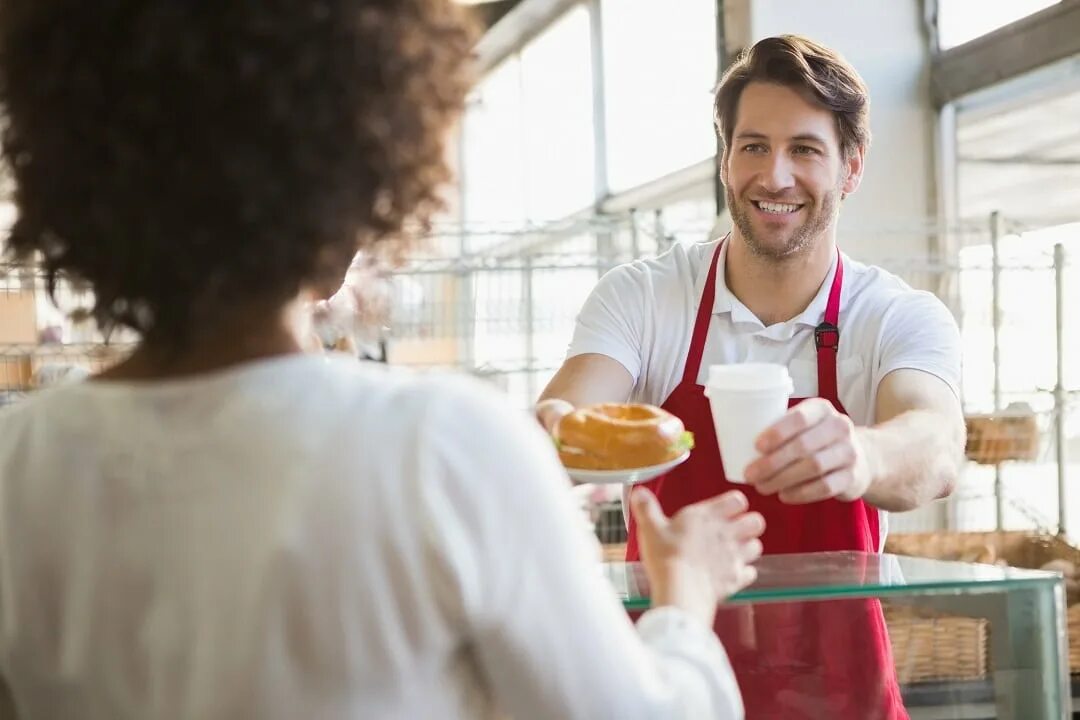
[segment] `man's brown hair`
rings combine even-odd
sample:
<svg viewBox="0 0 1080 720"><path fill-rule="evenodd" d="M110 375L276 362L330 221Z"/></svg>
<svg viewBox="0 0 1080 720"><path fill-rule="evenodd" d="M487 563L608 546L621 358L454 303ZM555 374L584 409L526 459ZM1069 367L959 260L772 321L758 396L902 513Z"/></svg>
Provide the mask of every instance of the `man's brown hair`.
<svg viewBox="0 0 1080 720"><path fill-rule="evenodd" d="M794 89L814 104L831 111L835 115L843 156L848 157L860 147L868 149L870 141L868 89L856 70L838 53L807 38L796 35L782 35L761 40L741 55L725 73L716 91L714 103L714 118L726 148L730 146L740 98L745 87L752 82L774 83Z"/></svg>

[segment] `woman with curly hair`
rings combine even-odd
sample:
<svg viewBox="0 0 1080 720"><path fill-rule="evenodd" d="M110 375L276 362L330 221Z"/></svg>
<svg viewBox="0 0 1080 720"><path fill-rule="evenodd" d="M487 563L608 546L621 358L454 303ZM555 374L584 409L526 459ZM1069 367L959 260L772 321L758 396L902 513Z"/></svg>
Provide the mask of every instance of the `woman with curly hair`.
<svg viewBox="0 0 1080 720"><path fill-rule="evenodd" d="M134 329L142 340L128 360L86 381L49 389L0 415L0 677L18 718L273 718L459 718L507 712L518 718L727 718L742 715L738 692L723 650L708 627L719 598L750 581L762 526L737 492L667 518L648 495L635 506L656 607L634 629L595 566L595 542L580 532L553 447L535 423L509 410L479 382L407 375L301 351L311 332L305 308L338 287L355 253L392 251L406 235L421 233L440 206L446 134L464 104L472 33L449 0L97 0L5 0L0 3L0 101L3 107L2 143L18 215L6 245L16 259L39 262L51 279L90 287L99 325Z"/></svg>

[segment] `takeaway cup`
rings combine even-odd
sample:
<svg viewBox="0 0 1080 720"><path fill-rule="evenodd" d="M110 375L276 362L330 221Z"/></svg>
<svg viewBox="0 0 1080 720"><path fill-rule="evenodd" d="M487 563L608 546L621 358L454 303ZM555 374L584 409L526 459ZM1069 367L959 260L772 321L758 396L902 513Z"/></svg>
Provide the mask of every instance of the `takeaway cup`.
<svg viewBox="0 0 1080 720"><path fill-rule="evenodd" d="M726 477L730 482L743 484L745 468L758 457L755 442L760 433L782 417L787 410L789 398L793 392L793 383L785 365L762 363L710 365L706 388Z"/></svg>

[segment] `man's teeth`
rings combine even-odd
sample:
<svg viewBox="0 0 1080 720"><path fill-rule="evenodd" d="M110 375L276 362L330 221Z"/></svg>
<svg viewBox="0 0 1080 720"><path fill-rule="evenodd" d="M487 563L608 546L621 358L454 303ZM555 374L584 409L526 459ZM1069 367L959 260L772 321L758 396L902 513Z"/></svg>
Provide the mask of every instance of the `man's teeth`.
<svg viewBox="0 0 1080 720"><path fill-rule="evenodd" d="M800 207L800 205L794 204L787 204L764 202L756 202L757 206L762 210L766 212L777 214L791 213L797 211Z"/></svg>

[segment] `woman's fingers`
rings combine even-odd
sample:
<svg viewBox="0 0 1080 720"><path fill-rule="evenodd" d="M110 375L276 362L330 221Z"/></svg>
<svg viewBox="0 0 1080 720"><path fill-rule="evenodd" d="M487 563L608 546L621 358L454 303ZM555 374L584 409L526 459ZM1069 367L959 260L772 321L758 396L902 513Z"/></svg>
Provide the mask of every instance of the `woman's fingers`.
<svg viewBox="0 0 1080 720"><path fill-rule="evenodd" d="M743 541L760 537L763 533L766 526L764 518L760 513L755 512L752 512L741 515L730 522L730 531L733 537L739 541Z"/></svg>
<svg viewBox="0 0 1080 720"><path fill-rule="evenodd" d="M761 541L755 538L739 545L739 557L745 563L753 563L761 557L763 551L763 547Z"/></svg>

